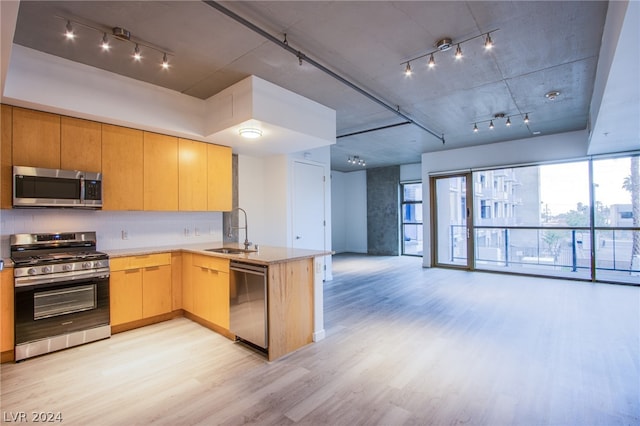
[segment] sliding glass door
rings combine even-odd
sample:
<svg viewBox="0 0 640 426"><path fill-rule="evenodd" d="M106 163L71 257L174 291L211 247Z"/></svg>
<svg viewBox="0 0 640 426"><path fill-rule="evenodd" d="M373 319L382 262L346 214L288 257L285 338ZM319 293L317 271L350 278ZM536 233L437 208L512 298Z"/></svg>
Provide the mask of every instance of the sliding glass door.
<svg viewBox="0 0 640 426"><path fill-rule="evenodd" d="M471 268L473 259L468 255L473 252L473 242L471 238L472 213L471 209L472 203L471 192L468 187L470 182L470 174L463 174L441 177L436 177L431 180L433 199L435 210L433 225L434 245L434 264L466 268Z"/></svg>
<svg viewBox="0 0 640 426"><path fill-rule="evenodd" d="M593 159L561 163L482 170L467 173L431 178L432 230L432 263L437 266L443 266L621 283L640 284L640 155Z"/></svg>

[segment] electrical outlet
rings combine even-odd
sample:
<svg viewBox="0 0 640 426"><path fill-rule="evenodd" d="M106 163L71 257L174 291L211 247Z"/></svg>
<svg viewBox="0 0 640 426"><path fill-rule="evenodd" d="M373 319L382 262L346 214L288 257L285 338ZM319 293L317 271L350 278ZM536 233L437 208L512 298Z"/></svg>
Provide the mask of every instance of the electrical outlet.
<svg viewBox="0 0 640 426"><path fill-rule="evenodd" d="M122 230L121 232L121 236L122 240L127 240L128 238L128 232L126 230Z"/></svg>

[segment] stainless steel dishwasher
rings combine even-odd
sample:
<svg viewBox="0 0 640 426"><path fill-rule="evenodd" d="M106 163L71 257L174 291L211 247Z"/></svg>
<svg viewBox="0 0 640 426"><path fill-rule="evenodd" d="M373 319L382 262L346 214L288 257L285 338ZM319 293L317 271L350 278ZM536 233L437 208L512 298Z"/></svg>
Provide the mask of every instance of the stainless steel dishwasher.
<svg viewBox="0 0 640 426"><path fill-rule="evenodd" d="M246 263L231 260L230 265L230 331L236 335L237 340L244 342L267 354L268 346L268 321L267 298L267 266Z"/></svg>

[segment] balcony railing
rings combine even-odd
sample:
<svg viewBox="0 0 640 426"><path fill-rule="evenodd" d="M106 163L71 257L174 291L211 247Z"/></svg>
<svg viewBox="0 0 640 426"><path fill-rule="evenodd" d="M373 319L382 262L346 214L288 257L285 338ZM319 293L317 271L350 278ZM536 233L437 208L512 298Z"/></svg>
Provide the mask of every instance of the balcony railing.
<svg viewBox="0 0 640 426"><path fill-rule="evenodd" d="M596 228L593 240L589 228L571 227L520 227L498 226L474 226L475 269L505 270L530 274L551 275L589 279L594 276L598 280L640 284L640 255L632 256L633 234L640 234L640 230L636 228ZM450 247L454 246L455 239L466 233L464 225L451 225L450 234ZM451 250L451 261L459 260L454 250ZM592 251L594 255L595 276L591 271L592 265ZM594 249L590 246L594 240Z"/></svg>

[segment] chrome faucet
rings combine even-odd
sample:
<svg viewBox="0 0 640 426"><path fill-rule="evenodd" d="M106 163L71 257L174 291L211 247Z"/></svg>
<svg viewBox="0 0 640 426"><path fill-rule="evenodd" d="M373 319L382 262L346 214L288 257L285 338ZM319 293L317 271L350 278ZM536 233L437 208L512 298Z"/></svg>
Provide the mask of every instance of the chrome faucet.
<svg viewBox="0 0 640 426"><path fill-rule="evenodd" d="M235 227L230 225L229 227L229 231L228 235L231 239L232 235L232 230L235 229L244 229L245 231L245 237L244 246L246 250L248 249L251 244L248 239L247 214L245 210L239 207L236 207L231 210L232 215L234 210L242 211L244 214L244 227L237 226Z"/></svg>

